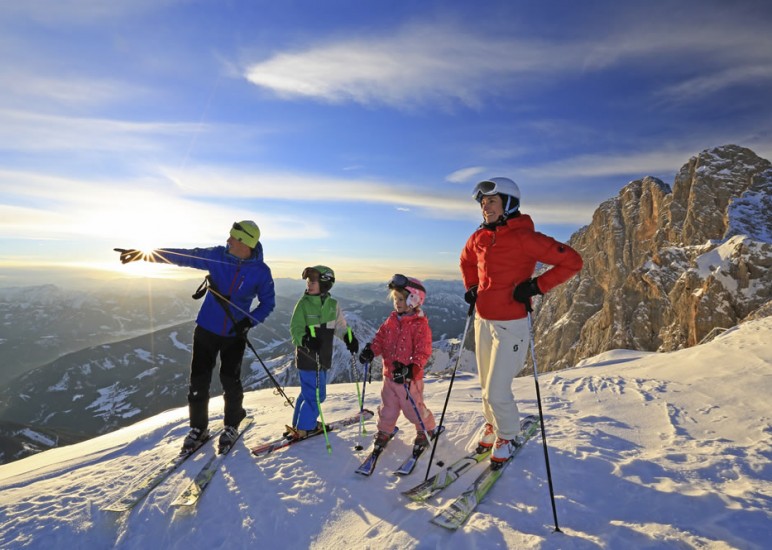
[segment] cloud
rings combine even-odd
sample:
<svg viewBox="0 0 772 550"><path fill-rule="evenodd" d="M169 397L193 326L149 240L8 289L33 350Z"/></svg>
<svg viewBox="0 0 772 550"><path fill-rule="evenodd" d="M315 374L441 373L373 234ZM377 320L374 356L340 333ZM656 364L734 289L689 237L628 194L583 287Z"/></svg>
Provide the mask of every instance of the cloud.
<svg viewBox="0 0 772 550"><path fill-rule="evenodd" d="M682 150L655 150L627 153L611 153L580 155L553 162L532 165L527 167L518 169L519 173L526 175L529 179L562 180L573 178L591 178L612 176L641 177L648 175L667 173L672 175L692 156L698 151L694 149L683 148Z"/></svg>
<svg viewBox="0 0 772 550"><path fill-rule="evenodd" d="M772 63L765 65L756 65L732 67L706 75L688 79L660 90L657 94L665 99L684 103L696 100L696 99L714 94L720 91L736 85L763 84L772 81Z"/></svg>
<svg viewBox="0 0 772 550"><path fill-rule="evenodd" d="M184 195L194 197L213 197L226 196L281 201L346 202L388 205L418 213L428 218L463 220L476 220L479 216L477 205L472 201L468 190L460 188L451 192L432 184L417 184L408 182L375 181L360 179L343 179L314 174L263 172L245 169L237 170L220 167L191 166L183 168L168 168L163 171ZM554 203L541 210L544 223L587 223L595 207L578 205L567 197L565 204Z"/></svg>
<svg viewBox="0 0 772 550"><path fill-rule="evenodd" d="M504 30L491 23L468 26L461 24L413 23L387 34L331 40L300 49L280 52L267 59L246 65L243 73L247 80L286 99L307 98L333 103L384 104L399 108L458 103L473 108L481 107L484 98L506 93L509 98L531 91L535 85L554 84L582 73L597 72L642 62L651 67L679 64L712 73L703 85L704 91L727 82L767 79L766 69L772 60L772 41L764 23L730 10L711 10L667 13L631 8L615 20L608 14L590 23L584 32L577 27L572 35L553 36L551 40L533 35L528 28L512 28L512 20Z"/></svg>
<svg viewBox="0 0 772 550"><path fill-rule="evenodd" d="M271 212L267 209L257 211L249 204L238 206L187 196L174 190L164 181L109 180L105 178L90 180L64 178L18 172L0 171L0 239L25 240L69 240L110 241L115 246L127 246L141 248L155 248L163 246L205 246L225 241L229 228L235 219L258 218L262 232L275 240L288 239L325 238L330 235L323 225L313 219Z"/></svg>
<svg viewBox="0 0 772 550"><path fill-rule="evenodd" d="M7 66L0 69L0 78L3 82L3 105L8 106L16 103L27 107L34 102L75 107L96 107L118 101L135 100L149 95L149 90L141 86L113 79L86 77L71 75L57 77L40 68L36 73L29 72L29 68L12 68Z"/></svg>
<svg viewBox="0 0 772 550"><path fill-rule="evenodd" d="M475 166L477 167L470 167L457 170L447 176L446 177L446 181L453 183L468 183L479 174L485 171L484 167Z"/></svg>
<svg viewBox="0 0 772 550"><path fill-rule="evenodd" d="M390 35L346 40L325 44L303 51L279 53L269 59L249 65L245 70L245 76L250 82L286 98L307 97L333 103L354 102L364 104L386 104L396 107L406 107L439 101L445 103L450 100L478 108L486 91L498 88L496 80L517 76L520 80L570 64L570 52L560 46L539 41L523 42L512 39L500 40L484 34L453 26L437 25L408 25Z"/></svg>
<svg viewBox="0 0 772 550"><path fill-rule="evenodd" d="M97 155L104 155L114 174L122 166L130 166L135 172L150 169L145 165L155 159L181 157L181 151L188 152L197 140L205 141L208 154L221 153L233 154L247 149L253 156L260 146L254 138L274 132L275 128L230 124L210 124L195 122L136 121L107 118L68 116L0 108L0 150L8 152L43 154L76 153L67 159L71 161L90 159ZM59 170L64 169L64 164L60 164Z"/></svg>
<svg viewBox="0 0 772 550"><path fill-rule="evenodd" d="M0 148L5 150L22 151L82 151L86 152L103 151L123 152L140 150L147 151L157 150L162 144L162 138L189 136L197 132L206 131L206 127L190 123L148 123L84 117L77 117L53 115L11 110L0 110Z"/></svg>

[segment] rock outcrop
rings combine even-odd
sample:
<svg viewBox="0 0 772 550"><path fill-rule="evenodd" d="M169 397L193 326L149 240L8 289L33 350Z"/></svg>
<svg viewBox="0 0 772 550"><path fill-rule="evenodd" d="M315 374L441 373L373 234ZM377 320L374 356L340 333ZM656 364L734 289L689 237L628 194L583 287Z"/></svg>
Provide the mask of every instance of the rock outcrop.
<svg viewBox="0 0 772 550"><path fill-rule="evenodd" d="M540 370L556 370L575 365L579 360L612 349L621 348L654 351L667 351L695 345L717 330L728 328L761 311L769 311L772 284L772 165L747 148L728 145L704 151L692 158L677 173L672 188L657 178L648 177L628 183L616 197L603 203L594 214L592 222L573 235L568 243L582 254L586 265L579 275L541 299L534 317L537 356Z"/></svg>

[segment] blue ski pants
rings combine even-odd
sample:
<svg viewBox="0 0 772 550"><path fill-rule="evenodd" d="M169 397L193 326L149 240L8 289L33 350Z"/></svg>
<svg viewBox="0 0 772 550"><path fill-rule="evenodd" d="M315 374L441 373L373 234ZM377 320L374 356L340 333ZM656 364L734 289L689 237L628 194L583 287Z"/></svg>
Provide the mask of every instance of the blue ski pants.
<svg viewBox="0 0 772 550"><path fill-rule="evenodd" d="M320 412L316 401L317 371L303 370L298 370L301 388L300 394L295 403L293 418L293 426L298 429L307 430L311 430L316 428L316 422ZM319 370L319 398L320 402L324 402L326 398L327 370Z"/></svg>

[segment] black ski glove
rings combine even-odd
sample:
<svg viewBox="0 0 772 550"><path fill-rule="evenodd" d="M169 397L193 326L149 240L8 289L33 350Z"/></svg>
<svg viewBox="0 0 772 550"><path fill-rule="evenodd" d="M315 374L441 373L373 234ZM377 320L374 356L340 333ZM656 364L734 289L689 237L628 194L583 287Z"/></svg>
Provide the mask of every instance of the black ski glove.
<svg viewBox="0 0 772 550"><path fill-rule="evenodd" d="M468 289L464 295L465 302L471 306L474 306L476 302L477 296L478 285L474 285Z"/></svg>
<svg viewBox="0 0 772 550"><path fill-rule="evenodd" d="M254 325L249 317L245 317L234 325L233 330L236 336L240 336L246 338L248 332Z"/></svg>
<svg viewBox="0 0 772 550"><path fill-rule="evenodd" d="M355 355L359 350L359 343L353 333L345 334L343 339L349 352ZM350 335L350 341L347 339Z"/></svg>
<svg viewBox="0 0 772 550"><path fill-rule="evenodd" d="M398 361L394 361L393 364L392 378L395 383L404 384L409 381L413 379L413 370L414 364L406 365Z"/></svg>
<svg viewBox="0 0 772 550"><path fill-rule="evenodd" d="M114 248L114 252L115 251L120 253L119 260L124 264L125 264L143 259L143 252L139 250L133 249L128 249Z"/></svg>
<svg viewBox="0 0 772 550"><path fill-rule="evenodd" d="M311 334L310 329L306 326L306 333L303 337L302 341L302 345L310 351L314 352L318 352L321 347L321 343L317 336Z"/></svg>
<svg viewBox="0 0 772 550"><path fill-rule="evenodd" d="M513 293L513 298L517 301L523 303L526 307L527 311L532 311L531 302L531 297L537 295L541 295L542 293L538 286L537 278L531 278L515 286Z"/></svg>
<svg viewBox="0 0 772 550"><path fill-rule="evenodd" d="M364 364L370 362L374 359L374 353L371 348L371 344L367 343L359 355L359 359L360 363Z"/></svg>

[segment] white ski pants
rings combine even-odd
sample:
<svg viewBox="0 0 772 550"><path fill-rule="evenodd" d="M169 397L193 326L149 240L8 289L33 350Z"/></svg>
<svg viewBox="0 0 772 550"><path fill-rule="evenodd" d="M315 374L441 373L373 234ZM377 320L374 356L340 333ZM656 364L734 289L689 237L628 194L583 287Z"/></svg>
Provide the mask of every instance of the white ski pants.
<svg viewBox="0 0 772 550"><path fill-rule="evenodd" d="M483 319L476 315L474 323L476 343L476 356L479 378L482 390L483 413L487 422L492 424L498 437L514 439L520 430L519 412L512 388L513 379L524 367L530 340L528 322L527 318L504 321L494 321Z"/></svg>

